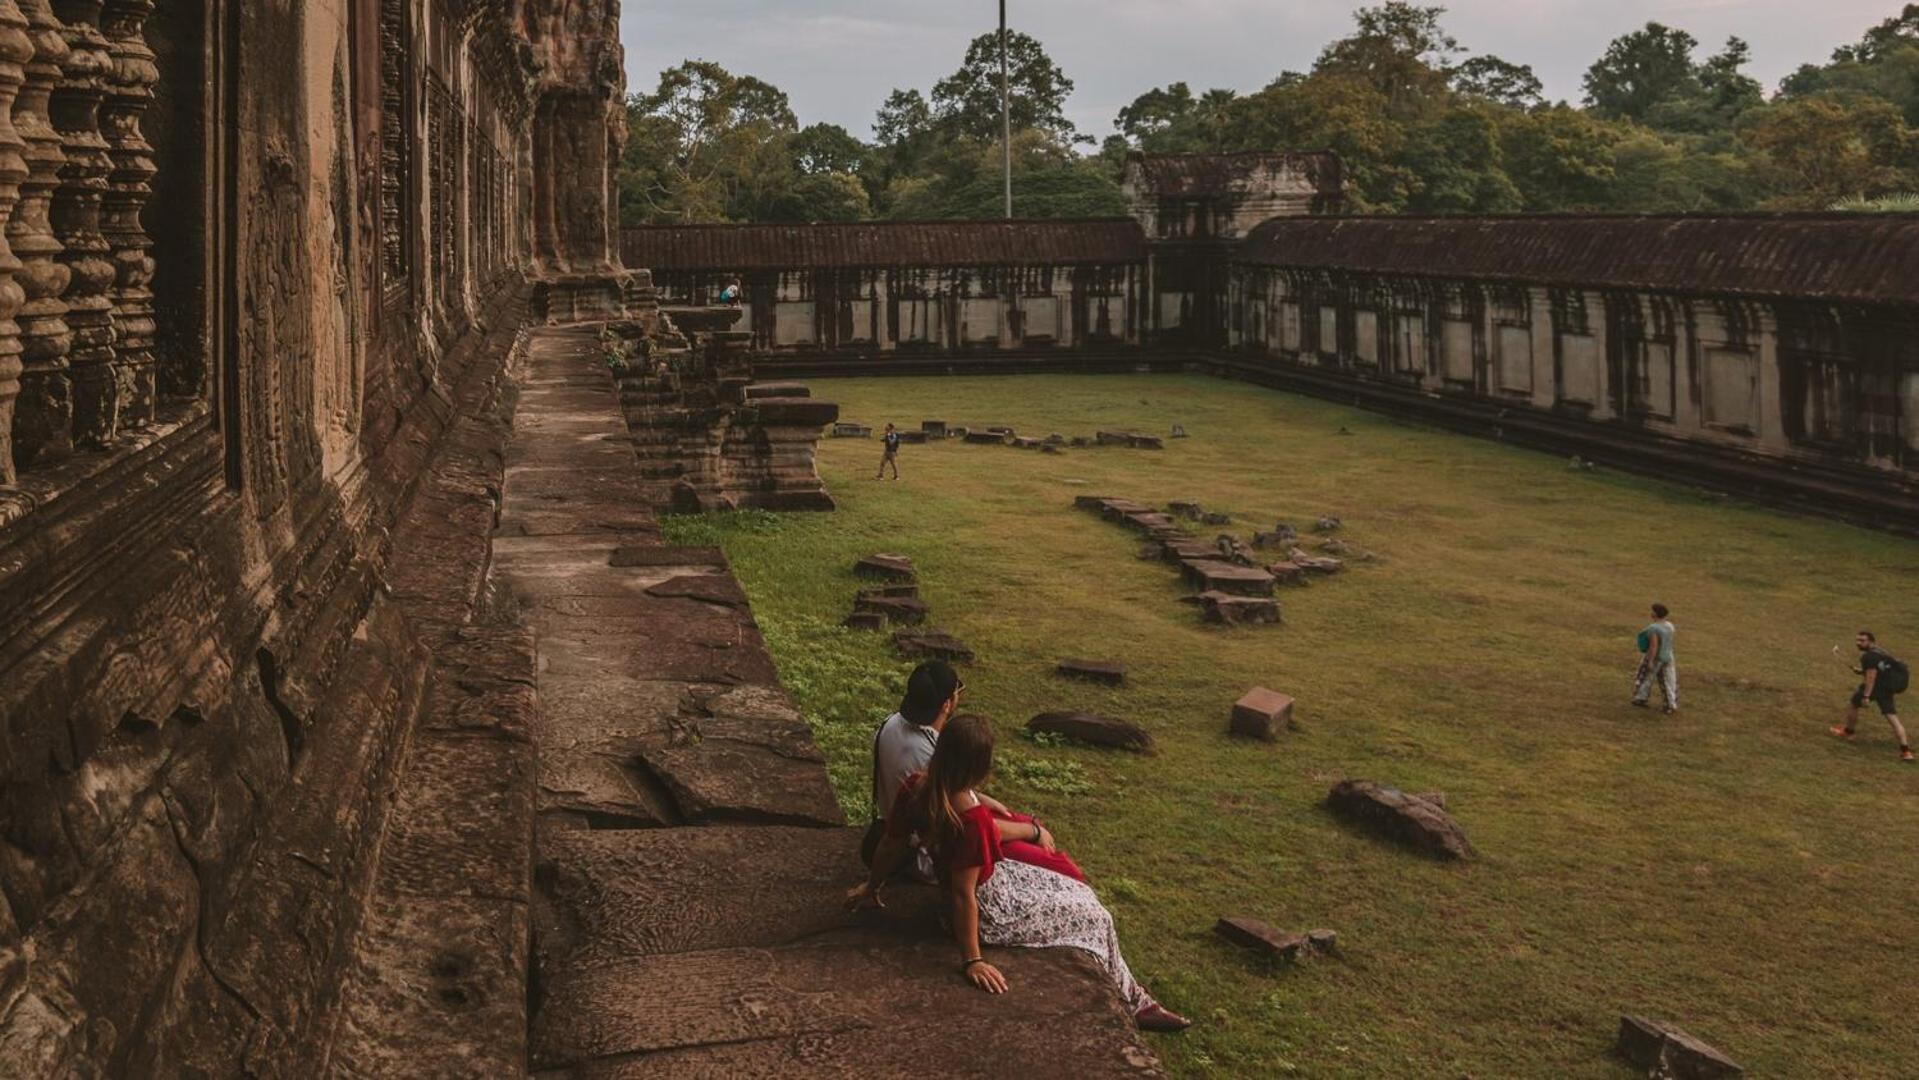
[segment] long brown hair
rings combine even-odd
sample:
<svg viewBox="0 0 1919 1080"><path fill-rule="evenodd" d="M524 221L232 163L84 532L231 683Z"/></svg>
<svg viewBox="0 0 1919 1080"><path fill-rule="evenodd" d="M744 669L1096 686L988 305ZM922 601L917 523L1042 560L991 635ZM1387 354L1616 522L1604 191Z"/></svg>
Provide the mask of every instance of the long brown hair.
<svg viewBox="0 0 1919 1080"><path fill-rule="evenodd" d="M986 780L992 769L995 735L992 724L982 716L967 714L951 718L942 730L924 778L914 795L911 820L926 823L921 836L930 850L941 851L957 840L963 829L962 811L959 802L963 795Z"/></svg>

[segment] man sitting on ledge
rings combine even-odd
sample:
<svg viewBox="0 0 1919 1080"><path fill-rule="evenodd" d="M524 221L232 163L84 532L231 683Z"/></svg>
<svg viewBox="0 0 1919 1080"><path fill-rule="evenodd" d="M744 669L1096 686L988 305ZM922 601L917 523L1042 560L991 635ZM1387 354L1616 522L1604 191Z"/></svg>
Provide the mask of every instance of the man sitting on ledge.
<svg viewBox="0 0 1919 1080"><path fill-rule="evenodd" d="M925 771L931 761L942 730L953 715L966 688L952 667L944 661L931 660L921 663L909 676L906 692L898 711L887 717L876 734L874 744L874 817L862 845L862 860L870 866L885 830L884 814L894 803L906 777ZM1015 813L985 794L976 795L995 819L1002 857L1038 866L1083 882L1086 877L1069 855L1058 849L1051 833L1033 817ZM913 864L921 881L934 880L932 860L921 845Z"/></svg>

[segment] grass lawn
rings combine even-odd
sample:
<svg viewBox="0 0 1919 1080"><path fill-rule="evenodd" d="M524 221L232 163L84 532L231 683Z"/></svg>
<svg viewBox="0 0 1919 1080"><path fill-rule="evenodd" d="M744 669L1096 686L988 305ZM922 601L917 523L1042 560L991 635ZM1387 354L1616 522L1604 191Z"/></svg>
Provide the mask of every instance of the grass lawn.
<svg viewBox="0 0 1919 1080"><path fill-rule="evenodd" d="M823 441L820 470L842 506L838 514L677 519L677 539L719 541L731 553L787 682L812 720L848 814L864 821L871 730L896 702L906 669L883 635L843 630L858 556L889 550L913 556L937 623L975 648L966 707L995 719L1002 739L994 795L1045 817L1115 910L1129 962L1145 984L1197 1026L1153 1045L1178 1074L1465 1077L1629 1075L1608 1053L1622 1011L1672 1019L1764 1076L1911 1077L1919 1062L1919 767L1898 765L1885 722L1863 717L1857 746L1826 736L1855 681L1830 652L1868 626L1894 653L1919 661L1919 544L1837 524L1779 514L1526 451L1409 426L1324 402L1198 377L1024 377L817 381L813 388L859 422L1011 424L1025 434L1090 434L1103 426L1192 432L1162 452L1091 448L1057 455L952 442L903 449L904 480L874 482L878 440ZM1197 502L1233 514L1236 534L1337 514L1346 539L1384 558L1283 597L1284 626L1228 630L1201 626L1168 564L1137 560L1138 537L1071 506L1083 493ZM1376 778L1411 791L1441 790L1482 855L1469 865L1443 866L1348 830L1319 805L1342 777ZM1683 707L1674 718L1626 707L1636 633L1655 599L1674 609ZM1153 757L1034 743L1017 735L1034 713L1063 708L1109 713L1147 727L1161 748ZM1258 916L1284 929L1336 928L1344 956L1272 971L1212 935L1216 917ZM1229 706L1255 684L1295 695L1301 729L1271 746L1226 737ZM1062 681L1051 670L1066 656L1125 662L1131 683L1120 691Z"/></svg>

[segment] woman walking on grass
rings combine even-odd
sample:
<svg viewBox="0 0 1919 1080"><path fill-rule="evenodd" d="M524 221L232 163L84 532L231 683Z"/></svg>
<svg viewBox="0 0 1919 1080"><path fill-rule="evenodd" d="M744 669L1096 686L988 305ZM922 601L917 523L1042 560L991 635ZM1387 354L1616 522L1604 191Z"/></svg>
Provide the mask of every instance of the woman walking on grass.
<svg viewBox="0 0 1919 1080"><path fill-rule="evenodd" d="M914 834L932 853L937 873L952 902L952 929L961 953L963 974L978 988L998 995L1009 988L1005 975L982 956L981 944L1032 948L1075 947L1093 955L1114 980L1141 1030L1181 1031L1191 1022L1159 1005L1135 980L1122 958L1112 918L1087 884L1047 869L1002 858L994 815L972 790L986 781L992 769L994 733L986 719L968 714L948 721L927 770L906 780L886 820L887 834L876 852L868 880L849 892L848 906L877 905L885 882L911 849Z"/></svg>

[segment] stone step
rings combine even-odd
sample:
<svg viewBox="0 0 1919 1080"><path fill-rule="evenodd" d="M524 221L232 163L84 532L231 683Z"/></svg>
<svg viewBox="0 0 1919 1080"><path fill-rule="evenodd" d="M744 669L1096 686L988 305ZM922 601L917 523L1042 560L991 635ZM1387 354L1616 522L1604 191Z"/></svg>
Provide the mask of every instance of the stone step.
<svg viewBox="0 0 1919 1080"><path fill-rule="evenodd" d="M1046 1075L1071 1060L1075 1076L1157 1076L1157 1062L1136 1036L1107 976L1088 955L1074 950L990 950L1015 988L1005 998L983 994L955 975L952 944L931 919L939 894L929 887L896 886L888 912L849 916L842 909L843 890L861 878L857 829L714 827L631 832L572 833L551 838L542 852L536 928L539 1002L530 1039L533 1069L559 1075L978 1075L979 1045L951 1037L954 1030L991 1031L995 1075Z"/></svg>

